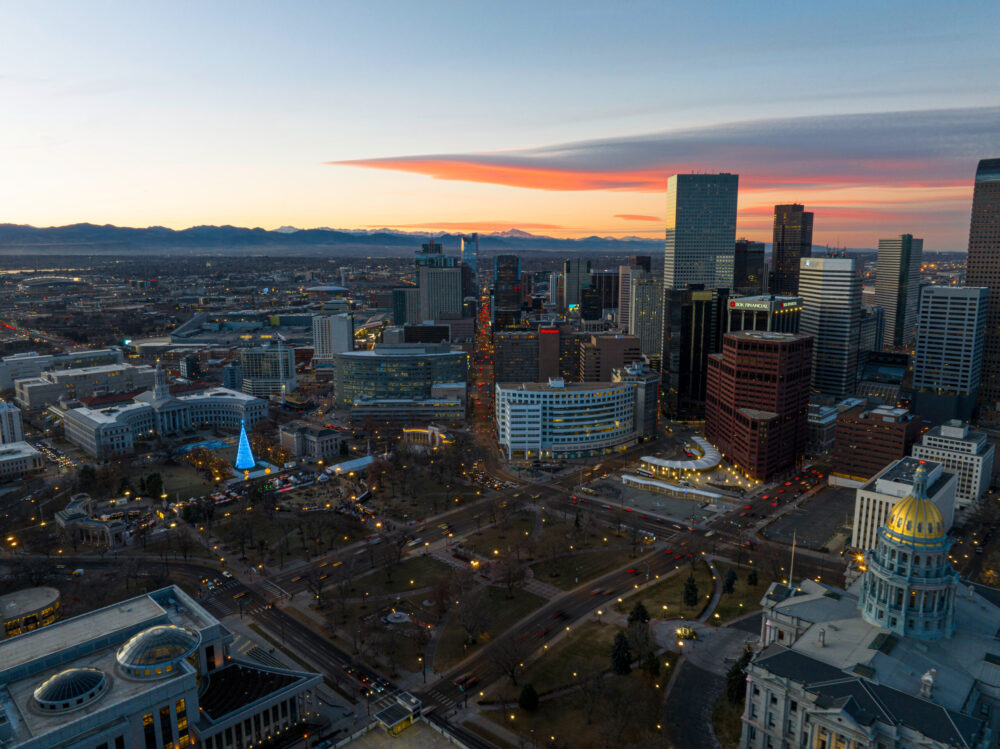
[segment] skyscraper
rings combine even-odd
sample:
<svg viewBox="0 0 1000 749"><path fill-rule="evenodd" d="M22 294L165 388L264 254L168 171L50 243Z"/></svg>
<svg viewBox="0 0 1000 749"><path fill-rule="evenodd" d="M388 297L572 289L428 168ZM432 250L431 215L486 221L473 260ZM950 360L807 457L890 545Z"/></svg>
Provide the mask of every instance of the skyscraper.
<svg viewBox="0 0 1000 749"><path fill-rule="evenodd" d="M591 285L590 268L590 261L576 258L565 260L563 265L564 285L564 303L568 309L571 305L580 305L580 293L583 288Z"/></svg>
<svg viewBox="0 0 1000 749"><path fill-rule="evenodd" d="M639 277L650 273L651 261L650 256L632 256L628 265L619 265L618 274L619 285L618 292L618 321L619 327L624 333L629 333L631 300L631 287L633 277ZM657 304L663 304L661 299Z"/></svg>
<svg viewBox="0 0 1000 749"><path fill-rule="evenodd" d="M493 296L493 324L495 330L501 330L517 324L520 319L521 297L520 282L521 278L520 261L518 255L496 255L494 259Z"/></svg>
<svg viewBox="0 0 1000 749"><path fill-rule="evenodd" d="M8 444L23 441L21 412L16 406L6 401L0 400L0 444Z"/></svg>
<svg viewBox="0 0 1000 749"><path fill-rule="evenodd" d="M279 342L276 346L269 343L262 346L241 349L242 392L258 397L272 395L284 395L297 389L297 379L294 350Z"/></svg>
<svg viewBox="0 0 1000 749"><path fill-rule="evenodd" d="M914 409L924 417L939 422L954 419L968 420L973 412L983 377L985 327L990 289L978 287L932 286L922 289L919 308L913 369Z"/></svg>
<svg viewBox="0 0 1000 749"><path fill-rule="evenodd" d="M887 347L902 347L912 345L915 335L923 241L907 233L895 238L879 240L877 262L876 303L885 310L885 328L883 345Z"/></svg>
<svg viewBox="0 0 1000 749"><path fill-rule="evenodd" d="M463 281L461 268L457 267L444 268L425 266L419 269L418 277L419 295L419 308L422 321L462 317Z"/></svg>
<svg viewBox="0 0 1000 749"><path fill-rule="evenodd" d="M812 385L814 391L837 398L842 398L854 394L857 375L862 286L853 258L829 257L825 258L803 258L800 262L798 286L803 306L799 332L814 336Z"/></svg>
<svg viewBox="0 0 1000 749"><path fill-rule="evenodd" d="M479 236L477 232L470 235L462 236L461 241L460 254L461 260L466 266L470 268L474 278L477 273L477 261L479 245Z"/></svg>
<svg viewBox="0 0 1000 749"><path fill-rule="evenodd" d="M631 282L629 296L629 307L626 312L627 328L630 334L639 338L642 354L658 362L662 354L662 281L634 268L630 273Z"/></svg>
<svg viewBox="0 0 1000 749"><path fill-rule="evenodd" d="M966 275L967 286L986 287L989 291L989 296L983 354L982 379L979 394L980 420L995 422L1000 418L1000 158L981 160L977 168L973 198Z"/></svg>
<svg viewBox="0 0 1000 749"><path fill-rule="evenodd" d="M761 294L764 289L764 243L741 239L736 241L733 268L733 280L732 287L734 294L751 296Z"/></svg>
<svg viewBox="0 0 1000 749"><path fill-rule="evenodd" d="M775 205L773 231L772 262L773 283L768 286L771 293L782 295L798 295L799 289L800 259L812 256L813 213L804 211L801 204Z"/></svg>
<svg viewBox="0 0 1000 749"><path fill-rule="evenodd" d="M689 283L704 284L706 288L730 288L732 283L732 260L734 252L738 183L738 174L677 174L668 178L664 276L664 289L684 289Z"/></svg>

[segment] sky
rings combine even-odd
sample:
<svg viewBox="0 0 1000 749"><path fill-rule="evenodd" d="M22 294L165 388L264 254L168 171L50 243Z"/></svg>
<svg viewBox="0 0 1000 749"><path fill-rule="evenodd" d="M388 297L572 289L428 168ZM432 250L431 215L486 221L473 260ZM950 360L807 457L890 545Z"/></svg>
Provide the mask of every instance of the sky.
<svg viewBox="0 0 1000 749"><path fill-rule="evenodd" d="M489 232L514 228L555 236L662 236L667 176L677 172L732 172L740 174L738 234L767 242L774 203L800 202L816 213L814 242L868 248L880 238L907 232L924 237L926 249L963 250L967 243L972 180L978 158L1000 157L1000 2L857 2L635 2L454 0L333 2L0 1L0 222L47 226L83 222L180 228L202 224Z"/></svg>

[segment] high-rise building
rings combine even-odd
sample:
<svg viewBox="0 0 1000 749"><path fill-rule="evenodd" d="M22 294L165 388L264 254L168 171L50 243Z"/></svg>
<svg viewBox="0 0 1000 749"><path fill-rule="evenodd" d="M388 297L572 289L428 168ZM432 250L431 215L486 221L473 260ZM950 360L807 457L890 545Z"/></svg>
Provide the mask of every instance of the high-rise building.
<svg viewBox="0 0 1000 749"><path fill-rule="evenodd" d="M620 369L639 361L641 357L640 343L637 337L618 335L594 335L580 344L578 382L611 382L613 370Z"/></svg>
<svg viewBox="0 0 1000 749"><path fill-rule="evenodd" d="M284 395L293 392L297 387L297 379L295 363L294 350L281 343L270 345L241 349L242 391L247 394L255 396Z"/></svg>
<svg viewBox="0 0 1000 749"><path fill-rule="evenodd" d="M657 435L657 426L659 414L658 398L659 390L659 373L645 365L638 362L628 366L613 370L611 382L614 384L629 383L635 388L635 424L640 440L655 439Z"/></svg>
<svg viewBox="0 0 1000 749"><path fill-rule="evenodd" d="M193 380L200 378L201 372L199 359L197 355L185 355L179 361L179 371L182 378Z"/></svg>
<svg viewBox="0 0 1000 749"><path fill-rule="evenodd" d="M8 444L22 441L23 437L22 422L20 409L6 401L0 400L0 444Z"/></svg>
<svg viewBox="0 0 1000 749"><path fill-rule="evenodd" d="M802 308L801 297L766 295L731 298L728 300L726 332L733 333L743 330L753 330L789 333L798 333Z"/></svg>
<svg viewBox="0 0 1000 749"><path fill-rule="evenodd" d="M317 315L312 318L312 327L314 354L314 359L329 359L333 354L353 350L354 344L354 324L353 313L343 313L338 315L328 316Z"/></svg>
<svg viewBox="0 0 1000 749"><path fill-rule="evenodd" d="M732 462L755 479L767 481L794 467L803 453L806 443L812 355L812 337L803 335L746 330L724 335L722 353L709 355L705 413L705 435Z"/></svg>
<svg viewBox="0 0 1000 749"><path fill-rule="evenodd" d="M863 357L867 354L882 351L885 332L885 321L886 309L880 306L870 305L863 305L859 325L859 356Z"/></svg>
<svg viewBox="0 0 1000 749"><path fill-rule="evenodd" d="M908 234L903 234L895 238L879 240L877 263L876 292L876 303L885 310L885 332L883 346L897 348L912 345L915 334L922 256L923 240Z"/></svg>
<svg viewBox="0 0 1000 749"><path fill-rule="evenodd" d="M636 267L640 268L647 273L652 273L652 257L645 255L639 255L637 256L630 256L628 265L631 267Z"/></svg>
<svg viewBox="0 0 1000 749"><path fill-rule="evenodd" d="M738 239L735 244L734 264L732 288L735 294L751 296L762 294L764 290L764 243L743 239Z"/></svg>
<svg viewBox="0 0 1000 749"><path fill-rule="evenodd" d="M668 179L664 276L664 290L673 289L682 290L689 284L703 284L705 288L731 288L735 239L738 181L738 174L676 174Z"/></svg>
<svg viewBox="0 0 1000 749"><path fill-rule="evenodd" d="M914 409L924 417L937 422L953 419L970 420L981 388L981 381L988 376L984 368L984 344L990 289L975 287L927 286L922 291L919 306L913 370Z"/></svg>
<svg viewBox="0 0 1000 749"><path fill-rule="evenodd" d="M232 361L222 367L222 384L224 388L235 391L242 390L242 367L238 361Z"/></svg>
<svg viewBox="0 0 1000 749"><path fill-rule="evenodd" d="M950 420L927 431L919 442L913 446L912 457L921 460L932 460L941 463L946 471L955 473L958 478L955 499L956 511L963 513L975 509L991 483L995 448L989 441L986 433L970 430L968 423L958 420Z"/></svg>
<svg viewBox="0 0 1000 749"><path fill-rule="evenodd" d="M662 281L634 268L629 273L630 280L629 307L626 311L627 331L639 339L642 354L658 363L662 355L662 312L663 308Z"/></svg>
<svg viewBox="0 0 1000 749"><path fill-rule="evenodd" d="M590 286L598 292L602 310L616 310L619 306L619 291L620 275L618 270L592 271Z"/></svg>
<svg viewBox="0 0 1000 749"><path fill-rule="evenodd" d="M377 344L374 349L337 353L333 357L336 408L352 408L358 399L424 399L432 397L434 386L456 383L464 390L468 377L468 354L462 351L452 351L450 344Z"/></svg>
<svg viewBox="0 0 1000 749"><path fill-rule="evenodd" d="M564 303L568 309L581 304L581 293L582 289L591 285L591 261L575 258L564 260L563 268L564 284Z"/></svg>
<svg viewBox="0 0 1000 749"><path fill-rule="evenodd" d="M492 310L494 330L502 330L516 325L520 322L521 314L521 272L519 256L506 254L494 256L493 293L493 305Z"/></svg>
<svg viewBox="0 0 1000 749"><path fill-rule="evenodd" d="M891 462L905 457L920 433L921 421L906 409L883 405L872 409L863 404L837 414L832 461L833 473L857 481L868 480Z"/></svg>
<svg viewBox="0 0 1000 749"><path fill-rule="evenodd" d="M462 271L460 267L445 268L425 266L420 268L418 273L419 305L421 321L428 320L436 320L451 317L461 317L463 309L463 284Z"/></svg>
<svg viewBox="0 0 1000 749"><path fill-rule="evenodd" d="M693 284L684 290L665 288L664 293L663 316L663 352L661 364L661 378L663 393L661 405L665 412L673 418L703 418L709 354L720 352L726 324L726 310L728 306L728 289L706 289L700 284Z"/></svg>
<svg viewBox="0 0 1000 749"><path fill-rule="evenodd" d="M478 271L478 262L477 264L479 245L479 237L478 233L472 233L474 234L462 236L461 240L460 255L462 263L471 269L474 278Z"/></svg>
<svg viewBox="0 0 1000 749"><path fill-rule="evenodd" d="M799 332L814 336L812 390L837 399L854 394L857 373L862 284L853 258L802 258L798 286L803 307Z"/></svg>
<svg viewBox="0 0 1000 749"><path fill-rule="evenodd" d="M637 277L642 277L651 273L651 258L647 256L631 256L628 265L620 265L618 271L619 286L617 303L618 313L618 321L619 327L623 333L630 333L631 295L632 278ZM662 306L662 293L658 304Z"/></svg>
<svg viewBox="0 0 1000 749"><path fill-rule="evenodd" d="M398 287L392 289L392 307L393 321L394 325L418 324L422 321L420 313L420 293L418 287L414 286Z"/></svg>
<svg viewBox="0 0 1000 749"><path fill-rule="evenodd" d="M982 380L979 393L980 419L992 423L1000 419L1000 158L980 160L977 170L973 198L966 272L966 285L987 288L989 293L983 352Z"/></svg>
<svg viewBox="0 0 1000 749"><path fill-rule="evenodd" d="M589 321L597 321L602 319L603 315L603 309L601 295L597 289L591 286L585 286L580 292L579 313L582 320Z"/></svg>
<svg viewBox="0 0 1000 749"><path fill-rule="evenodd" d="M799 294L800 259L811 257L812 251L813 213L804 211L804 206L797 204L775 205L771 267L773 280L768 289L771 293L793 295Z"/></svg>

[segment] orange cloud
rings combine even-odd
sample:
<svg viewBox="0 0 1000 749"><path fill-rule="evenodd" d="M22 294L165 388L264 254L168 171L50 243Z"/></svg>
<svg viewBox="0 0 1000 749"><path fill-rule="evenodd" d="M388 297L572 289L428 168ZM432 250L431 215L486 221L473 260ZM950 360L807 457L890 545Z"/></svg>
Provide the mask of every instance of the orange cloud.
<svg viewBox="0 0 1000 749"><path fill-rule="evenodd" d="M642 221L661 222L664 220L660 217L641 214L614 214L612 217L624 220L633 221Z"/></svg>

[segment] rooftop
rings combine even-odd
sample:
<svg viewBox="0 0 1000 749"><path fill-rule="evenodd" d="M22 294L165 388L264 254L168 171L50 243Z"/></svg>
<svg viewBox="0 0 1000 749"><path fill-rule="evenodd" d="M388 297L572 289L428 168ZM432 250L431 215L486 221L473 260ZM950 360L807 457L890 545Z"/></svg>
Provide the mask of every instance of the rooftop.
<svg viewBox="0 0 1000 749"><path fill-rule="evenodd" d="M34 587L17 591L0 596L0 612L5 620L22 616L23 614L35 612L56 602L60 595L58 590L50 587Z"/></svg>
<svg viewBox="0 0 1000 749"><path fill-rule="evenodd" d="M203 713L212 721L218 721L226 715L239 710L298 681L303 676L289 672L265 670L248 665L234 663L210 673L208 686L199 698L199 705Z"/></svg>
<svg viewBox="0 0 1000 749"><path fill-rule="evenodd" d="M19 458L27 458L36 455L40 455L40 452L27 442L22 441L0 445L0 460L5 460Z"/></svg>

